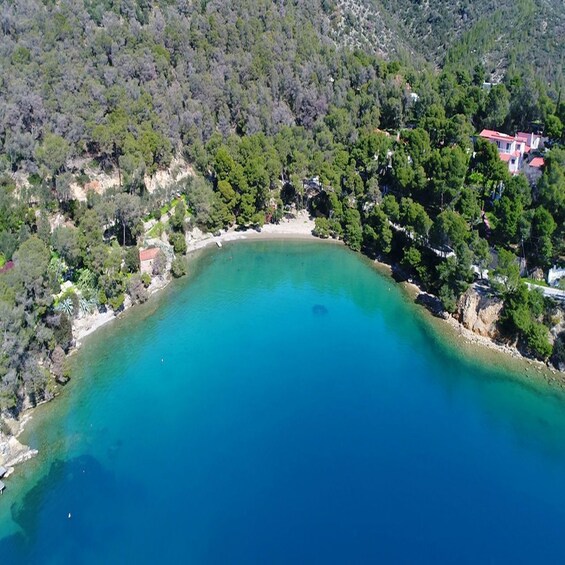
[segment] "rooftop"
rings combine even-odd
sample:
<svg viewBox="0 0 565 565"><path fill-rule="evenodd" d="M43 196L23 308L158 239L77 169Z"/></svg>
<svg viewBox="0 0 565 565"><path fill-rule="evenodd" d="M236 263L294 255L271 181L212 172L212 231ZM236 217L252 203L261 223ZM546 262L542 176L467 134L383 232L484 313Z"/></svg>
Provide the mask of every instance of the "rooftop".
<svg viewBox="0 0 565 565"><path fill-rule="evenodd" d="M155 259L157 256L159 252L159 248L155 247L151 248L149 248L144 250L140 250L139 254L140 262L151 260Z"/></svg>
<svg viewBox="0 0 565 565"><path fill-rule="evenodd" d="M536 134L524 132L517 132L516 137L516 138L526 142L529 141L530 137L533 139L540 137L536 135Z"/></svg>
<svg viewBox="0 0 565 565"><path fill-rule="evenodd" d="M515 139L514 137L507 134L501 133L493 130L483 129L479 135L482 137L489 139L497 139L507 141L514 141Z"/></svg>
<svg viewBox="0 0 565 565"><path fill-rule="evenodd" d="M500 159L506 162L510 161L510 159L515 158L519 158L521 154L517 151L516 151L512 153L500 153L499 155Z"/></svg>
<svg viewBox="0 0 565 565"><path fill-rule="evenodd" d="M499 132L493 130L483 129L479 135L479 136L488 139L509 142L515 141L526 144L526 152L529 152L530 147L529 144L530 140L532 142L539 137L534 134L525 132L519 132L514 136Z"/></svg>
<svg viewBox="0 0 565 565"><path fill-rule="evenodd" d="M529 164L530 167L539 168L543 167L544 165L544 159L541 157L535 157Z"/></svg>

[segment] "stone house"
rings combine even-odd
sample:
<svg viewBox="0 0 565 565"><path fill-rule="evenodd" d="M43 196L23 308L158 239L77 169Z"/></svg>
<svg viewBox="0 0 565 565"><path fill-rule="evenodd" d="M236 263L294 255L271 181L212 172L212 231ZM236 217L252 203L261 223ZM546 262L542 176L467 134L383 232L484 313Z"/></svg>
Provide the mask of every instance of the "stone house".
<svg viewBox="0 0 565 565"><path fill-rule="evenodd" d="M142 274L146 273L151 276L153 273L153 264L156 258L160 251L158 247L154 247L146 249L139 251L140 266L140 270Z"/></svg>

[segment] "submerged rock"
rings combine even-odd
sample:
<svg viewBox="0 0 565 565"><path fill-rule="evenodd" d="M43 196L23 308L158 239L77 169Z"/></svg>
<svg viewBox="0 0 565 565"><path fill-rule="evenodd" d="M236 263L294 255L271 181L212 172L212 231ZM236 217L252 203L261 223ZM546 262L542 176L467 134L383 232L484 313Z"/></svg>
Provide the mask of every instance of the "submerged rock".
<svg viewBox="0 0 565 565"><path fill-rule="evenodd" d="M324 305L320 304L316 304L312 307L312 311L315 316L322 316L327 314L328 310Z"/></svg>

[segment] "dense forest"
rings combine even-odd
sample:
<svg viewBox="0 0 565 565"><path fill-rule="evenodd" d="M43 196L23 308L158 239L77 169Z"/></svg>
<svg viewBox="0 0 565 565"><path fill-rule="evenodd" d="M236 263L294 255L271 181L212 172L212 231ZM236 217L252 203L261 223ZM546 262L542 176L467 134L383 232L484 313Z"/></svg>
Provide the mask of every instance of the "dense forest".
<svg viewBox="0 0 565 565"><path fill-rule="evenodd" d="M317 236L342 238L352 249L391 261L441 299L446 310L453 311L459 297L485 269L491 269L490 290L505 300L500 332L530 355L558 363L565 360L565 339L549 335L556 305L524 284L522 277L547 268L564 258L565 184L565 101L561 98L562 46L550 42L562 18L548 21L546 43L537 43L531 59L522 55L527 38L509 28L505 2L489 17L487 2L456 3L442 16L446 2L430 2L422 14L409 2L362 3L244 0L239 3L135 0L29 1L2 2L0 15L0 325L3 334L0 361L0 409L14 412L53 395L56 381L65 381L65 355L73 345L72 318L101 309L121 310L125 300L145 301L152 276L139 274L139 246L145 237L165 234L172 254L155 262L154 276L170 268L176 277L185 273L186 229L195 226L211 231L234 226L257 228L299 208L307 208L315 218ZM510 176L494 145L475 137L485 127L513 133L519 130L544 132L548 146L542 177L532 186L524 175ZM176 184L149 191L144 179L176 160L190 164L196 173ZM88 170L118 175L119 184L106 191L94 190ZM500 21L504 53L493 67L492 24ZM380 10L387 12L374 27L369 20ZM76 186L82 187L87 197L77 199ZM362 43L374 33L373 49ZM513 6L525 10L530 4L520 1ZM530 32L539 40L538 27Z"/></svg>
<svg viewBox="0 0 565 565"><path fill-rule="evenodd" d="M407 0L375 0L367 2L344 1L338 3L341 9L347 14L355 29L361 29L363 33L350 33L366 49L375 49L401 56L405 53L418 54L440 66L468 70L480 63L485 67L489 79L503 76L505 71L530 67L538 77L558 89L564 84L565 58L563 4L554 0L500 0L493 2L482 0L458 0L451 2L440 0L417 1ZM379 33L386 41L375 41L373 35L382 21L393 33Z"/></svg>

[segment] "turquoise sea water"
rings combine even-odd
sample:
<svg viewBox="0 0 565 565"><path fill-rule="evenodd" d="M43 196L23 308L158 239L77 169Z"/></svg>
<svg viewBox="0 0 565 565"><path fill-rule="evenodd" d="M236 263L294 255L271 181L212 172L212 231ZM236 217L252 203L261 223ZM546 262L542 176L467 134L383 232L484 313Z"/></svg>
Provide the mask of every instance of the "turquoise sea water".
<svg viewBox="0 0 565 565"><path fill-rule="evenodd" d="M24 438L40 451L39 457L20 468L0 502L0 563L182 563L209 564L324 563L565 563L565 401L559 393L512 378L508 373L465 358L449 347L389 280L375 272L368 262L338 246L289 242L257 242L228 246L199 258L189 279L90 338L74 361L76 376L59 400L38 410Z"/></svg>

